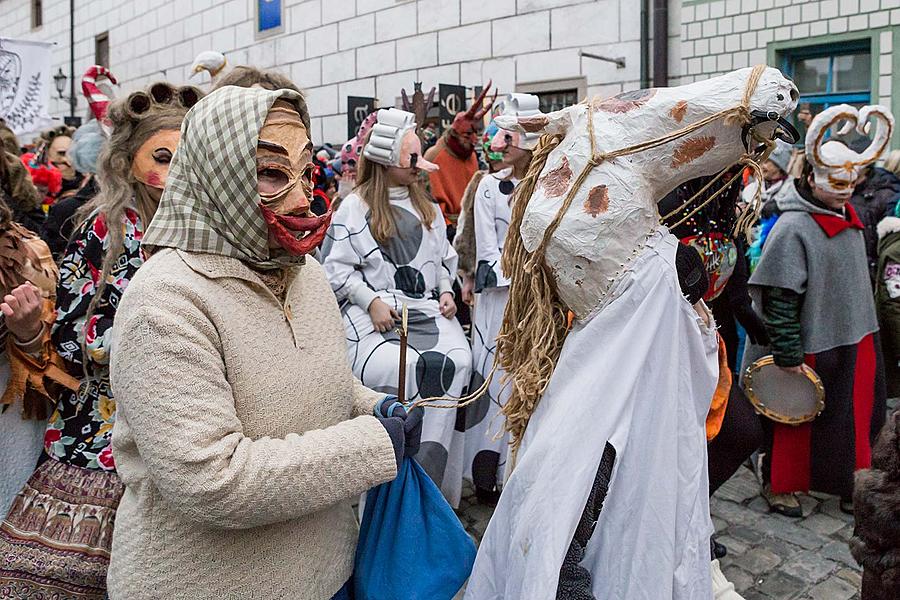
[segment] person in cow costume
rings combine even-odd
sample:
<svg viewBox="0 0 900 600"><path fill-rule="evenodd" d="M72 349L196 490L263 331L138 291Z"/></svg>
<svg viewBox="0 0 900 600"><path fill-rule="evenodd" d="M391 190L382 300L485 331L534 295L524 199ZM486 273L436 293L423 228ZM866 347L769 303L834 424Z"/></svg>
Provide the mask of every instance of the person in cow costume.
<svg viewBox="0 0 900 600"><path fill-rule="evenodd" d="M610 98L595 98L549 114L496 118L499 127L521 133L543 133L525 177L517 186L502 261L503 272L511 277L509 297L498 339L498 361L513 389L503 409L512 440L507 481L483 539L466 592L467 600L507 599L708 600L714 596L709 542L712 529L708 500L706 419L718 381L719 357L715 323L702 300L692 305L686 298L676 269L679 242L661 223L656 202L682 182L724 170L737 162L751 166L756 174L776 135L784 137L784 118L794 110L800 93L778 70L761 65L686 86L633 91ZM760 208L758 200L737 226L746 234ZM732 588L719 597L735 597Z"/></svg>
<svg viewBox="0 0 900 600"><path fill-rule="evenodd" d="M876 105L857 108L842 104L825 109L810 123L805 142L806 163L802 176L785 184L774 198L780 214L765 239L759 263L749 280L755 307L764 319L770 340L769 346L748 345L743 361L743 370L764 355L771 354L777 367L796 374L804 363L813 368L822 380L825 395L823 411L811 422L795 426L766 421L768 436L763 467L764 495L772 511L793 517L802 517L802 509L794 493L812 490L841 496L841 509L851 513L855 471L870 467L872 445L884 422L886 393L879 329L868 270L863 225L850 202L860 170L876 161L888 146L895 119L886 108ZM854 129L862 135L871 130L874 119L874 140L859 154L843 143L826 137L833 126L842 136Z"/></svg>
<svg viewBox="0 0 900 600"><path fill-rule="evenodd" d="M474 147L478 142L483 118L490 110L496 95L485 106L484 102L493 82L489 81L486 87L474 100L469 109L456 115L450 128L446 130L438 142L425 153L425 159L437 165L440 169L428 174L432 195L440 207L448 227L448 236L453 240L464 194L467 185L479 167Z"/></svg>

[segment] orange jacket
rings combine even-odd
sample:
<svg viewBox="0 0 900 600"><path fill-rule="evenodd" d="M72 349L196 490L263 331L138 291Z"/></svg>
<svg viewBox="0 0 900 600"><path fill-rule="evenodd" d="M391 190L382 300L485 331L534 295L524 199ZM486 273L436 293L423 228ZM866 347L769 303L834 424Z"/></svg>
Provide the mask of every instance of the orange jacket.
<svg viewBox="0 0 900 600"><path fill-rule="evenodd" d="M478 169L478 163L474 152L465 160L459 159L448 150L442 138L431 148L425 154L425 159L440 165L440 170L430 173L429 178L432 196L439 205L447 223L455 223L461 210L461 205L465 190L471 178Z"/></svg>

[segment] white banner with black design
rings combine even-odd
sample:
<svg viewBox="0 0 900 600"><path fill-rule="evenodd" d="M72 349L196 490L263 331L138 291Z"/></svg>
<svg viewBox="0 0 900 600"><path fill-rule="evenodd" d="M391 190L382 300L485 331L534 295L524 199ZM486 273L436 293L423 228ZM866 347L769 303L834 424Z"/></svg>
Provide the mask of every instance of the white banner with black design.
<svg viewBox="0 0 900 600"><path fill-rule="evenodd" d="M0 116L24 143L30 141L31 137L53 123L48 111L51 81L51 43L12 39L0 37Z"/></svg>

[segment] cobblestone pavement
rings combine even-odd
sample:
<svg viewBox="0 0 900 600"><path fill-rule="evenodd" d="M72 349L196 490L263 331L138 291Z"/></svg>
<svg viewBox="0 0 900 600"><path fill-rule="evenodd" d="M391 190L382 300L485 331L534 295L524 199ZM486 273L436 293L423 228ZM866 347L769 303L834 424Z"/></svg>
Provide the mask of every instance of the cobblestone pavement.
<svg viewBox="0 0 900 600"><path fill-rule="evenodd" d="M720 561L724 572L746 600L858 600L861 571L850 554L847 543L853 531L853 518L840 511L837 497L820 495L800 497L804 515L802 519L792 519L769 513L767 504L759 495L759 486L751 470L742 467L737 474L719 490L711 502L711 511L716 528L718 541L727 547L728 555ZM479 505L469 491L461 502L460 517L468 530L478 541L481 537L491 516L492 508Z"/></svg>

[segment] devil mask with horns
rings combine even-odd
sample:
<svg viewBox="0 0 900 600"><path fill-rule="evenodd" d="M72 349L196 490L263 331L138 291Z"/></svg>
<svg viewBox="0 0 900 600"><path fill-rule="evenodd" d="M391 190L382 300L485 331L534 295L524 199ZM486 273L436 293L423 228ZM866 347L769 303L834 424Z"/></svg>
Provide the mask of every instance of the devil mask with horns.
<svg viewBox="0 0 900 600"><path fill-rule="evenodd" d="M447 131L446 140L447 145L453 153L461 159L465 159L470 156L479 140L479 135L484 115L489 112L497 96L496 92L489 102L485 106L484 102L493 82L489 80L486 86L473 102L469 109L456 115L449 130Z"/></svg>
<svg viewBox="0 0 900 600"><path fill-rule="evenodd" d="M815 186L822 192L838 199L848 200L852 194L857 180L862 170L879 159L889 144L895 119L887 108L879 105L865 106L859 109L845 104L841 104L827 109L816 116L808 129L805 141L806 158L812 165ZM847 135L854 129L859 133L865 135L870 131L870 117L878 122L872 143L862 153L857 153L838 140L825 140L828 130L843 122L843 126L833 132L840 136Z"/></svg>

